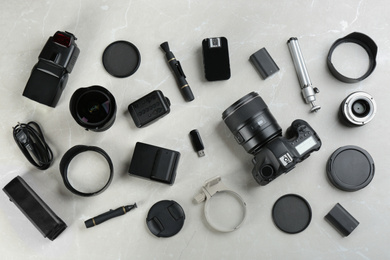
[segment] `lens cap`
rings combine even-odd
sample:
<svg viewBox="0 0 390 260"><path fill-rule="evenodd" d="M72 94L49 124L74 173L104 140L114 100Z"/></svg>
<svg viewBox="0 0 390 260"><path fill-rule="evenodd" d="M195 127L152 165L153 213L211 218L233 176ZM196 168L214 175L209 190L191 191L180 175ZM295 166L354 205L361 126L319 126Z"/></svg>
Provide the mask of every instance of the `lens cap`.
<svg viewBox="0 0 390 260"><path fill-rule="evenodd" d="M280 230L290 234L298 233L306 229L309 224L310 224L312 216L311 208L308 202L302 197L298 195L294 194L288 194L279 198L275 203L272 210L272 214L273 220L275 224Z"/></svg>
<svg viewBox="0 0 390 260"><path fill-rule="evenodd" d="M107 72L113 76L121 78L130 76L136 72L139 67L141 59L140 53L136 46L130 42L124 41L117 41L110 44L104 51L102 59L103 60L103 64Z"/></svg>
<svg viewBox="0 0 390 260"><path fill-rule="evenodd" d="M356 191L361 189L365 187L370 183L373 178L375 169L373 160L369 153L365 150L359 147L355 146L345 146L337 149L330 157L327 163L327 174L329 179L334 186L342 190L347 191Z"/></svg>
<svg viewBox="0 0 390 260"><path fill-rule="evenodd" d="M176 202L171 200L164 200L158 202L152 206L148 213L146 221L147 225L149 229L155 236L160 237L169 237L173 236L179 232L184 225L185 215L183 208Z"/></svg>

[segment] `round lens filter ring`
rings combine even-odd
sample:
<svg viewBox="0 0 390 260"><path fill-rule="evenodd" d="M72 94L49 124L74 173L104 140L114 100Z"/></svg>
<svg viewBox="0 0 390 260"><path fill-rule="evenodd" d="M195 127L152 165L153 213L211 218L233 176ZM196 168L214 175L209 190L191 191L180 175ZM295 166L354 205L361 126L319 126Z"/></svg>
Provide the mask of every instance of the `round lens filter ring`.
<svg viewBox="0 0 390 260"><path fill-rule="evenodd" d="M281 231L291 234L295 234L300 232L306 229L311 222L312 214L311 208L308 202L302 197L298 195L294 194L288 194L279 198L275 203L272 210L272 217L275 224Z"/></svg>
<svg viewBox="0 0 390 260"><path fill-rule="evenodd" d="M331 183L336 187L342 190L347 191L356 191L361 189L367 186L372 180L374 176L375 168L374 162L370 154L365 150L357 146L344 146L337 149L330 157L327 163L327 175Z"/></svg>
<svg viewBox="0 0 390 260"><path fill-rule="evenodd" d="M123 78L130 76L135 73L138 69L140 65L141 60L141 56L139 51L137 47L133 44L127 41L115 41L108 46L107 46L103 53L102 59L104 67L108 73L115 77Z"/></svg>

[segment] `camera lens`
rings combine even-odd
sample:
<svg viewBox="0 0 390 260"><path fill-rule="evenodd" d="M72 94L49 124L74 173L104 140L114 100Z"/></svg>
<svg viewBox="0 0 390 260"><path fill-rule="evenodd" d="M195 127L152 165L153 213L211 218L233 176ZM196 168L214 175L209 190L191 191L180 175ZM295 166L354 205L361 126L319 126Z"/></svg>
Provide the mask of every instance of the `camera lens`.
<svg viewBox="0 0 390 260"><path fill-rule="evenodd" d="M354 92L344 99L340 106L339 112L341 116L342 121L353 125L360 126L366 124L372 120L375 115L376 111L376 105L375 101L372 96L367 93L363 92Z"/></svg>
<svg viewBox="0 0 390 260"><path fill-rule="evenodd" d="M269 141L282 134L282 130L261 97L255 92L251 92L234 103L223 112L222 117L225 123L233 134L237 142L244 147L245 150L249 153L254 154Z"/></svg>
<svg viewBox="0 0 390 260"><path fill-rule="evenodd" d="M98 132L107 130L112 126L115 120L116 108L116 104L115 99L111 93L106 89L100 86L92 86L87 88L81 88L75 91L71 98L70 103L70 110L73 117L79 125L89 130Z"/></svg>

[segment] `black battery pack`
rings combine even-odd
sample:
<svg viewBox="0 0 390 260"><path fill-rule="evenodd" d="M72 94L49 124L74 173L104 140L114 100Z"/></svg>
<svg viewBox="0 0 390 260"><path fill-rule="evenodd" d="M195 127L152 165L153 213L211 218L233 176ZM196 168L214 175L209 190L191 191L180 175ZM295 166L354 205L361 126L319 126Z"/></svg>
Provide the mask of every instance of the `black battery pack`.
<svg viewBox="0 0 390 260"><path fill-rule="evenodd" d="M155 146L139 142L137 142L129 169L129 174L132 175L145 178L156 181L172 185L174 183L176 175L176 171L178 164L180 156L179 152Z"/></svg>
<svg viewBox="0 0 390 260"><path fill-rule="evenodd" d="M217 37L213 38L207 38L202 41L202 48L205 77L208 81L226 80L230 78L231 74L230 69L229 55L228 48L228 40L224 37Z"/></svg>
<svg viewBox="0 0 390 260"><path fill-rule="evenodd" d="M250 59L257 70L260 74L263 79L265 79L280 70L279 69L279 68L274 61L268 52L265 48L261 49L250 56Z"/></svg>
<svg viewBox="0 0 390 260"><path fill-rule="evenodd" d="M17 176L2 189L7 194L10 199L22 212L30 221L42 234L43 236L48 238L53 241L56 237L65 230L67 226L51 209L35 192L20 176Z"/></svg>
<svg viewBox="0 0 390 260"><path fill-rule="evenodd" d="M359 225L359 222L346 210L338 203L332 208L332 209L325 217L342 235L347 236Z"/></svg>
<svg viewBox="0 0 390 260"><path fill-rule="evenodd" d="M168 98L163 95L162 91L158 90L155 90L141 98L132 103L128 106L128 110L130 113L136 126L139 128L143 127L149 124L166 115L170 112L170 102Z"/></svg>

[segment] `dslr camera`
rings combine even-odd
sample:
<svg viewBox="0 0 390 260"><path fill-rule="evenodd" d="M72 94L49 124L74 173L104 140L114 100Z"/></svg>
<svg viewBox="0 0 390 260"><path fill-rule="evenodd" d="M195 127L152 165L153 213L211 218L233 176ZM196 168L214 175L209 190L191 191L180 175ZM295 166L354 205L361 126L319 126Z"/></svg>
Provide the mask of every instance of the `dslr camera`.
<svg viewBox="0 0 390 260"><path fill-rule="evenodd" d="M254 155L253 162L254 166L252 174L257 183L263 186L267 184L283 173L286 173L293 169L297 163L299 163L309 157L311 153L320 149L322 143L319 137L312 127L305 121L300 119L293 121L291 125L286 132L286 137L283 137L281 128L263 100L256 92L251 92L240 99L223 112L222 117L225 123L233 134L237 142L244 147L247 152Z"/></svg>

